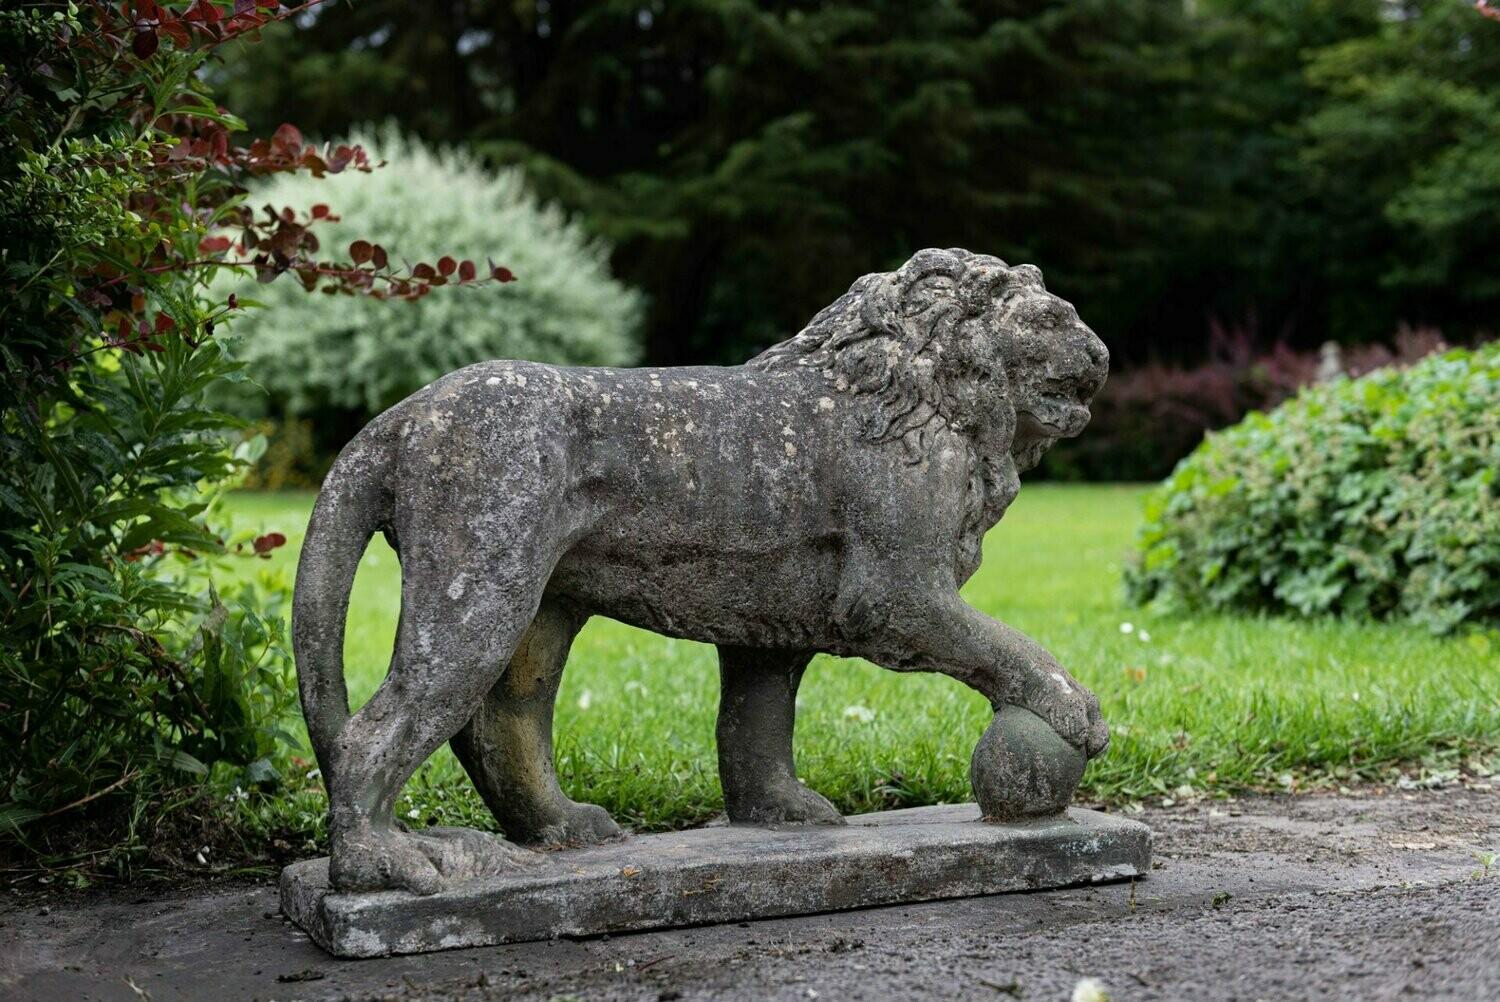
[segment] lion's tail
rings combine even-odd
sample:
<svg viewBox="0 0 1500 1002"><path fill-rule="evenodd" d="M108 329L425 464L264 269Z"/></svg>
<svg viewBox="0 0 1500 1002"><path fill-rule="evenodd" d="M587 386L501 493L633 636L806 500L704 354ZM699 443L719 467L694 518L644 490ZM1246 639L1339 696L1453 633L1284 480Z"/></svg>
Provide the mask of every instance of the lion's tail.
<svg viewBox="0 0 1500 1002"><path fill-rule="evenodd" d="M358 564L373 533L390 518L390 500L385 484L390 455L379 439L369 428L346 448L332 467L314 507L300 555L293 603L292 640L304 715L315 754L328 785L337 766L335 751L337 740L350 717L343 661L343 648L348 605Z"/></svg>

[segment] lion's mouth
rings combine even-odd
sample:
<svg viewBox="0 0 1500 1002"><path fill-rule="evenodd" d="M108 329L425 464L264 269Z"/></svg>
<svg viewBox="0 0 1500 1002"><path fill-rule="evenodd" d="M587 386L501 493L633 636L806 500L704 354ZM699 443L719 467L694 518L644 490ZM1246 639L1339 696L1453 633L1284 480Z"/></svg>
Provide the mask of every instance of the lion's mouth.
<svg viewBox="0 0 1500 1002"><path fill-rule="evenodd" d="M1088 424L1091 416L1088 408L1071 402L1064 403L1060 401L1054 406L1064 417L1044 416L1031 411L1017 411L1018 431L1031 437L1060 438L1071 438L1080 434Z"/></svg>

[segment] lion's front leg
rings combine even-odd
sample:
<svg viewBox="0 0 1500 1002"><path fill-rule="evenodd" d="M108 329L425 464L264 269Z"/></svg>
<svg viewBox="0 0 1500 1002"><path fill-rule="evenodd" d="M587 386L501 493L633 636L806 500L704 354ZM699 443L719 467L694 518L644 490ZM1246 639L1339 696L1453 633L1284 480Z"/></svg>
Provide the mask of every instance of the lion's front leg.
<svg viewBox="0 0 1500 1002"><path fill-rule="evenodd" d="M1043 719L1060 737L1092 759L1105 751L1110 739L1095 696L1068 674L1050 653L1019 631L970 607L953 588L936 585L928 589L860 594L852 604L864 635L850 651L891 669L939 672L959 680L985 695L997 711L1008 703L1025 707Z"/></svg>
<svg viewBox="0 0 1500 1002"><path fill-rule="evenodd" d="M720 645L721 699L716 732L720 775L728 818L734 824L775 826L785 824L843 824L843 817L829 801L798 780L792 755L796 692L812 654Z"/></svg>

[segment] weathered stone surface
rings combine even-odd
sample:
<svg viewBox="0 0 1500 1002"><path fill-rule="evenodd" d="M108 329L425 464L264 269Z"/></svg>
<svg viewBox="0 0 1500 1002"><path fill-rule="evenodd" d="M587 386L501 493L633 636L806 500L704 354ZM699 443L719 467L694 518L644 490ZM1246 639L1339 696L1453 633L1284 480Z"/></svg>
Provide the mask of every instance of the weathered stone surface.
<svg viewBox="0 0 1500 1002"><path fill-rule="evenodd" d="M1067 743L1041 719L1023 707L1010 705L1001 707L976 746L971 761L970 782L985 819L1006 820L1054 815L1067 807L1087 765L1084 754Z"/></svg>
<svg viewBox="0 0 1500 1002"><path fill-rule="evenodd" d="M329 793L330 882L341 891L436 893L480 876L528 869L518 844L540 846L609 840L620 830L601 808L568 799L553 772L552 708L571 641L591 615L719 646L722 684L718 756L728 818L739 825L841 824L831 803L799 782L792 755L796 694L806 663L818 652L864 658L893 670L942 672L976 689L997 709L1023 706L1035 722L1002 717L987 739L998 753L975 774L982 805L1024 815L1067 804L1082 761L1104 752L1109 736L1096 699L1033 639L967 605L958 588L977 569L984 537L1020 491L1020 478L1057 439L1082 432L1108 369L1108 351L1070 304L1046 290L1038 269L960 250L923 249L894 272L865 275L795 336L741 366L619 370L491 361L450 373L377 417L343 450L324 483L301 550L292 631L306 725ZM341 660L348 597L363 548L377 531L399 552L403 579L401 622L387 680L358 713L350 713ZM449 741L509 841L458 830L407 832L394 824L393 801L416 767Z"/></svg>
<svg viewBox="0 0 1500 1002"><path fill-rule="evenodd" d="M328 951L342 957L363 957L851 909L877 905L1040 889L1145 876L1150 872L1151 834L1143 824L1083 809L1070 809L1065 816L1002 824L981 822L973 804L894 811L848 818L847 826L767 830L723 826L645 836L545 854L545 863L507 874L473 880L425 897L397 891L345 895L329 889L327 859L303 861L285 869L281 882L282 909Z"/></svg>

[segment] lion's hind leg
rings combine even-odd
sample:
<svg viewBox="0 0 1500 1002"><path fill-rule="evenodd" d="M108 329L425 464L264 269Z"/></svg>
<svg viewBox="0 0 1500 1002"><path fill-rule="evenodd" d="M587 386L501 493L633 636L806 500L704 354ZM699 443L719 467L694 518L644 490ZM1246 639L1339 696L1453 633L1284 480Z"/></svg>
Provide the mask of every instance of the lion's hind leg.
<svg viewBox="0 0 1500 1002"><path fill-rule="evenodd" d="M812 654L720 645L718 649L721 673L721 699L717 730L719 767L727 814L732 823L751 825L810 824L843 824L843 818L830 802L797 780L793 756L796 691Z"/></svg>
<svg viewBox="0 0 1500 1002"><path fill-rule="evenodd" d="M591 844L621 835L621 830L602 807L572 801L560 788L554 766L552 736L554 705L571 643L587 617L557 601L544 600L503 675L484 698L472 718L451 741L452 748L509 840L528 845Z"/></svg>
<svg viewBox="0 0 1500 1002"><path fill-rule="evenodd" d="M403 582L401 618L390 672L375 695L348 722L337 737L334 770L329 782L331 881L341 891L400 889L428 895L454 883L539 861L537 855L477 830L437 828L419 832L401 831L394 816L394 799L416 768L463 727L506 664L533 617L557 554L545 533L505 540L482 537L459 512L428 509L400 529Z"/></svg>

